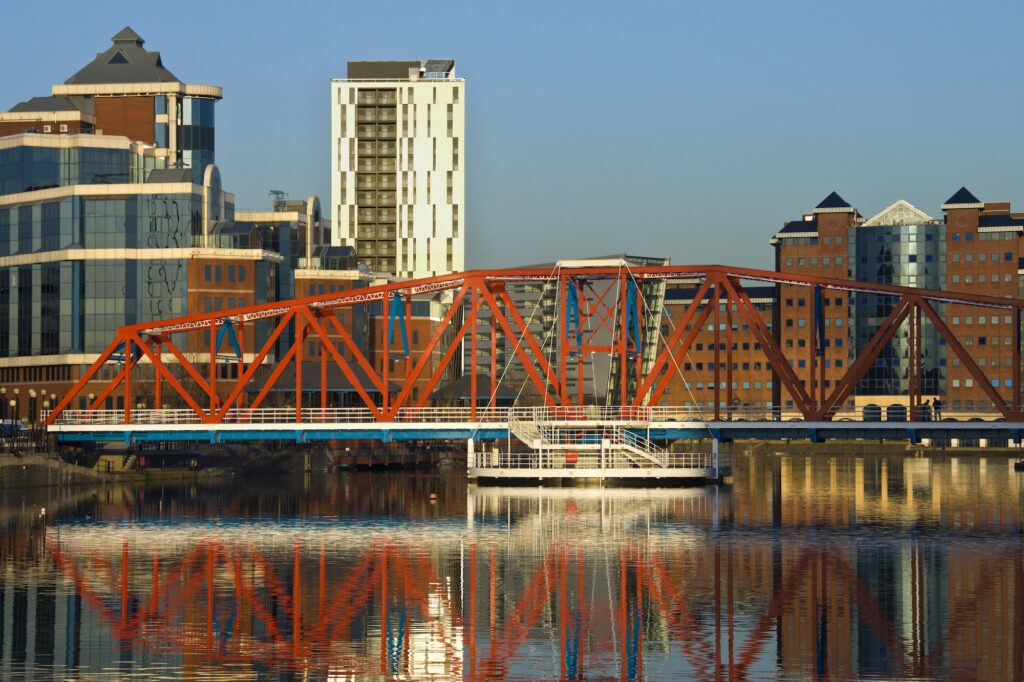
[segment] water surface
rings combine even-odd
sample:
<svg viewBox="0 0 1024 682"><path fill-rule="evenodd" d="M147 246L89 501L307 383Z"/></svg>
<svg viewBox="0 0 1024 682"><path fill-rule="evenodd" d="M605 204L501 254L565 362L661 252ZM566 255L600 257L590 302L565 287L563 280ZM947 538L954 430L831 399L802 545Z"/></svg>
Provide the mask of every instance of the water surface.
<svg viewBox="0 0 1024 682"><path fill-rule="evenodd" d="M71 488L0 492L0 679L60 680L153 679L609 679L944 678L1022 679L1024 671L1024 549L1021 476L1006 457L803 456L763 453L737 458L733 485L666 489L472 488L458 471L315 474L197 486Z"/></svg>

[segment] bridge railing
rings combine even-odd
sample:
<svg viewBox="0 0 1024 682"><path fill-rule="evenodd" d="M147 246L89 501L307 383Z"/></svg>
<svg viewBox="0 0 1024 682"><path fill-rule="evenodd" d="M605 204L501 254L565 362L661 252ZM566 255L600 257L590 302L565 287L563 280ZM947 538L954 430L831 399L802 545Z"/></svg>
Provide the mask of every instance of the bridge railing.
<svg viewBox="0 0 1024 682"><path fill-rule="evenodd" d="M446 407L401 408L394 421L401 423L443 424L466 423L504 423L514 420L538 423L553 422L574 422L602 424L701 423L714 421L711 409L680 406L621 407L617 406L543 407L492 408ZM913 415L904 407L893 409L881 408L847 408L836 410L831 417L832 422L938 422L1001 421L1004 417L996 410L933 409L918 408ZM373 413L367 408L302 408L299 414L299 423L328 424L375 423ZM226 413L221 424L296 424L296 410L291 407L280 408L233 408ZM133 409L130 414L131 425L186 425L204 423L199 415L191 409ZM741 406L719 411L722 421L749 422L777 422L804 421L796 410ZM125 425L125 411L120 410L63 410L55 425ZM50 412L45 410L39 414L44 423Z"/></svg>
<svg viewBox="0 0 1024 682"><path fill-rule="evenodd" d="M550 469L554 470L577 469L631 469L640 468L634 460L621 453L607 452L603 453L585 450L571 453L557 451L529 452L509 452L495 448L490 451L476 451L473 455L470 464L470 468L513 469ZM678 452L666 454L659 469L711 469L714 464L714 456L709 452Z"/></svg>

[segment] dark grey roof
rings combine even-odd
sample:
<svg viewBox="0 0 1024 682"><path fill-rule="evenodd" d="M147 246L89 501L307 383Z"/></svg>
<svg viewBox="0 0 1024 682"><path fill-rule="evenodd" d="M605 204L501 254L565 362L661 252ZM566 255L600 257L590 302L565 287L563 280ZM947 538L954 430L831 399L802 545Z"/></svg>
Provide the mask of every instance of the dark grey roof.
<svg viewBox="0 0 1024 682"><path fill-rule="evenodd" d="M421 63L418 59L414 61L349 61L347 67L347 77L351 79L405 79L409 78L410 69L419 70Z"/></svg>
<svg viewBox="0 0 1024 682"><path fill-rule="evenodd" d="M134 44L140 46L145 42L131 27L126 26L111 39L116 44Z"/></svg>
<svg viewBox="0 0 1024 682"><path fill-rule="evenodd" d="M145 182L150 183L192 183L192 171L189 169L154 169L149 174Z"/></svg>
<svg viewBox="0 0 1024 682"><path fill-rule="evenodd" d="M67 111L80 111L68 98L60 96L46 96L44 97L34 97L28 100L19 103L10 109L10 112L16 112L20 113L29 112L34 112L45 113Z"/></svg>
<svg viewBox="0 0 1024 682"><path fill-rule="evenodd" d="M80 84L116 83L180 82L178 78L163 66L159 53L147 51L142 47L144 40L128 26L112 38L112 46L104 52L98 54L94 60L64 82L69 85Z"/></svg>
<svg viewBox="0 0 1024 682"><path fill-rule="evenodd" d="M986 215L979 215L979 227L1024 227L1024 218L1015 218L1006 214ZM969 203L967 202L957 202L960 203Z"/></svg>
<svg viewBox="0 0 1024 682"><path fill-rule="evenodd" d="M947 200L944 204L977 204L982 203L973 194L964 187L961 187L956 193Z"/></svg>
<svg viewBox="0 0 1024 682"><path fill-rule="evenodd" d="M837 194L837 192L833 191L814 208L821 209L852 208L850 204L845 201L842 197Z"/></svg>
<svg viewBox="0 0 1024 682"><path fill-rule="evenodd" d="M789 221L785 223L783 228L777 234L796 233L800 233L817 232L818 229L817 218L809 220L799 220Z"/></svg>

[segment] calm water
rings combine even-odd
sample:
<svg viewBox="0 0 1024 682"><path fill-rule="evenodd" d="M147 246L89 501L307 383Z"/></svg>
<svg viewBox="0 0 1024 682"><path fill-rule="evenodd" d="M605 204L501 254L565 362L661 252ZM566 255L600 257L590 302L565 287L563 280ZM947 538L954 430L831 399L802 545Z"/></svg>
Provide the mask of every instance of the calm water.
<svg viewBox="0 0 1024 682"><path fill-rule="evenodd" d="M894 677L1009 679L1024 678L1024 554L1022 481L1007 458L804 457L767 453L737 459L734 485L666 490L468 488L460 473L317 474L206 487L36 489L27 493L0 493L0 679L494 679L734 679Z"/></svg>

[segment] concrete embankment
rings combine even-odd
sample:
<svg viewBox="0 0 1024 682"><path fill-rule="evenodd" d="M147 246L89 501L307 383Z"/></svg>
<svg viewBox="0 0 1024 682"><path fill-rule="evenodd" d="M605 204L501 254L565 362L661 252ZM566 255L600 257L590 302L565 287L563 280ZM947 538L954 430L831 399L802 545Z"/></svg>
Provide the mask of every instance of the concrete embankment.
<svg viewBox="0 0 1024 682"><path fill-rule="evenodd" d="M158 468L117 472L99 472L94 469L62 461L53 455L26 455L20 456L2 455L0 459L0 489L20 489L51 486L72 486L116 482L141 483L157 483L165 481L198 480L208 480L221 477L229 477L233 474L229 469L217 467L194 471L183 468Z"/></svg>

